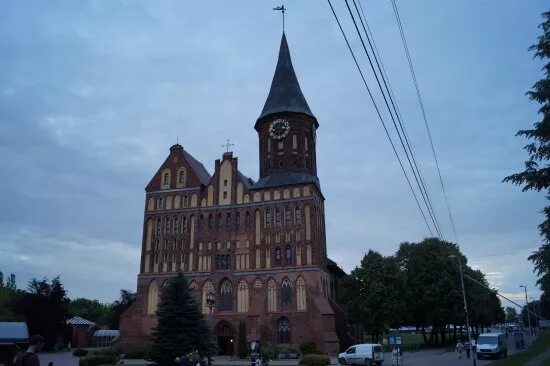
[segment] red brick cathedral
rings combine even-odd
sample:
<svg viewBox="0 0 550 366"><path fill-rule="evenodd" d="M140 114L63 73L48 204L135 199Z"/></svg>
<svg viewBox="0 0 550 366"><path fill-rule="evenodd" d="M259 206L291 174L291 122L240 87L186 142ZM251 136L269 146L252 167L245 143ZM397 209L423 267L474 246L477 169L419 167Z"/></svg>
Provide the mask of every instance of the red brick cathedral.
<svg viewBox="0 0 550 366"><path fill-rule="evenodd" d="M283 34L276 68L270 91L262 111L254 126L259 138L260 177L256 182L239 171L238 160L231 152L224 153L221 160L216 160L214 174L210 175L203 165L179 144L172 146L168 156L146 188L144 224L140 272L137 285L137 301L121 316L121 343L127 348L150 342L152 329L156 324L156 310L164 283L179 271L183 272L212 328L222 354L232 353L239 322L246 321L247 339L265 344L295 345L311 340L327 353L335 353L349 340L345 318L339 304L339 280L344 273L327 257L324 209L324 199L317 174L316 159L316 131L319 126L303 95L293 68L286 38Z"/></svg>

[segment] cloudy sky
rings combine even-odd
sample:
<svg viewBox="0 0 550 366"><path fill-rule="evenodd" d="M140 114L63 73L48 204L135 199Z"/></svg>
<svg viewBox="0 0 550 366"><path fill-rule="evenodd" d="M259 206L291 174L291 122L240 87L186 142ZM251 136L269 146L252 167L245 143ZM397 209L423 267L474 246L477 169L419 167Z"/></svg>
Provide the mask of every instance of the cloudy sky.
<svg viewBox="0 0 550 366"><path fill-rule="evenodd" d="M281 33L281 17L270 9L280 3L269 0L189 2L177 1L14 1L0 1L0 271L17 274L18 285L23 288L30 279L60 275L71 297L88 297L111 302L121 289L135 289L141 242L145 186L177 140L212 172L214 160L222 155L225 139L231 139L243 173L258 178L257 133L252 129L266 99L276 62ZM535 297L535 276L526 256L539 246L538 226L545 197L501 182L503 177L521 169L526 156L521 147L527 142L514 134L538 120L538 106L524 95L541 76L541 65L527 50L539 34L540 13L547 9L543 1L479 1L397 0L417 74L456 225L460 245L472 265L483 270L494 286L516 298L521 298L518 284L526 284ZM418 241L429 235L326 2L287 0L286 31L293 61L303 91L321 126L318 132L318 170L326 202L328 254L347 271L353 268L369 248L391 256L402 241ZM364 8L425 177L446 239L454 239L390 1L363 0ZM332 0L355 48L359 46L342 0Z"/></svg>

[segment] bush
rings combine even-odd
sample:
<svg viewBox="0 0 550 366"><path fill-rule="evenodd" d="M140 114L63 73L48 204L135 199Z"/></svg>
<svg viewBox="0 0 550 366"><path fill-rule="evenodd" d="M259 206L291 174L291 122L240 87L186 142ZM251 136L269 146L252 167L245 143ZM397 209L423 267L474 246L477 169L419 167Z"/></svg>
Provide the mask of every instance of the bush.
<svg viewBox="0 0 550 366"><path fill-rule="evenodd" d="M118 357L113 355L93 355L95 356L91 356L85 357L80 359L79 364L79 366L95 366L112 364L116 364L118 361Z"/></svg>
<svg viewBox="0 0 550 366"><path fill-rule="evenodd" d="M82 357L87 355L88 354L88 350L79 348L79 349L74 350L73 355L78 357Z"/></svg>
<svg viewBox="0 0 550 366"><path fill-rule="evenodd" d="M315 354L322 354L322 352L318 349L316 344L312 341L307 341L300 344L299 348L302 355Z"/></svg>
<svg viewBox="0 0 550 366"><path fill-rule="evenodd" d="M312 366L321 366L330 365L330 359L328 356L319 354L310 354L303 356L299 361L300 366L301 365Z"/></svg>
<svg viewBox="0 0 550 366"><path fill-rule="evenodd" d="M100 356L99 355L117 356L122 353L123 353L121 349L117 347L113 348L108 348L96 350L91 353L94 355Z"/></svg>
<svg viewBox="0 0 550 366"><path fill-rule="evenodd" d="M149 359L150 357L151 348L148 346L140 346L131 351L126 353L125 356L126 359Z"/></svg>
<svg viewBox="0 0 550 366"><path fill-rule="evenodd" d="M269 361L270 360L274 360L278 358L279 350L277 346L275 345L267 345L263 347L262 348L262 356Z"/></svg>

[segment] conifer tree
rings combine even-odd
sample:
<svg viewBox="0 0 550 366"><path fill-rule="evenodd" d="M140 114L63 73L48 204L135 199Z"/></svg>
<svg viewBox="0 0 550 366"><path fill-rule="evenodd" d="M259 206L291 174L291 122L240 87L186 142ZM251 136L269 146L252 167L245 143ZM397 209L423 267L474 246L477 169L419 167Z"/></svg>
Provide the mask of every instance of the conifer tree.
<svg viewBox="0 0 550 366"><path fill-rule="evenodd" d="M210 329L203 316L194 298L190 292L185 277L181 273L168 281L161 294L157 312L158 324L153 333L153 341L151 357L158 365L164 366L173 365L174 359L195 350L202 354L212 355L216 350L216 346L213 341Z"/></svg>

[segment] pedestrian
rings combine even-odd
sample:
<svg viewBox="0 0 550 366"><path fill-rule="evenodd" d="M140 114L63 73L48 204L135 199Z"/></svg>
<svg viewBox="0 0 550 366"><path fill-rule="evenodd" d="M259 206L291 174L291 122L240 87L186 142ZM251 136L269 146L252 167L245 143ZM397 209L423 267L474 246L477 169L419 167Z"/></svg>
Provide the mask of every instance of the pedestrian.
<svg viewBox="0 0 550 366"><path fill-rule="evenodd" d="M394 366L398 365L398 351L397 347L394 347L392 351L392 366Z"/></svg>
<svg viewBox="0 0 550 366"><path fill-rule="evenodd" d="M71 350L71 342L69 341L67 346L68 350L69 353Z"/></svg>
<svg viewBox="0 0 550 366"><path fill-rule="evenodd" d="M255 366L262 366L262 364L261 359L259 354L256 358L255 362Z"/></svg>
<svg viewBox="0 0 550 366"><path fill-rule="evenodd" d="M464 348L464 347L463 343L459 340L457 344L456 345L455 349L458 354L459 359L462 359L462 355Z"/></svg>
<svg viewBox="0 0 550 366"><path fill-rule="evenodd" d="M40 362L37 354L41 351L44 345L44 338L39 335L34 335L29 338L29 346L25 353L21 354L17 359L15 363L16 366L40 366Z"/></svg>

